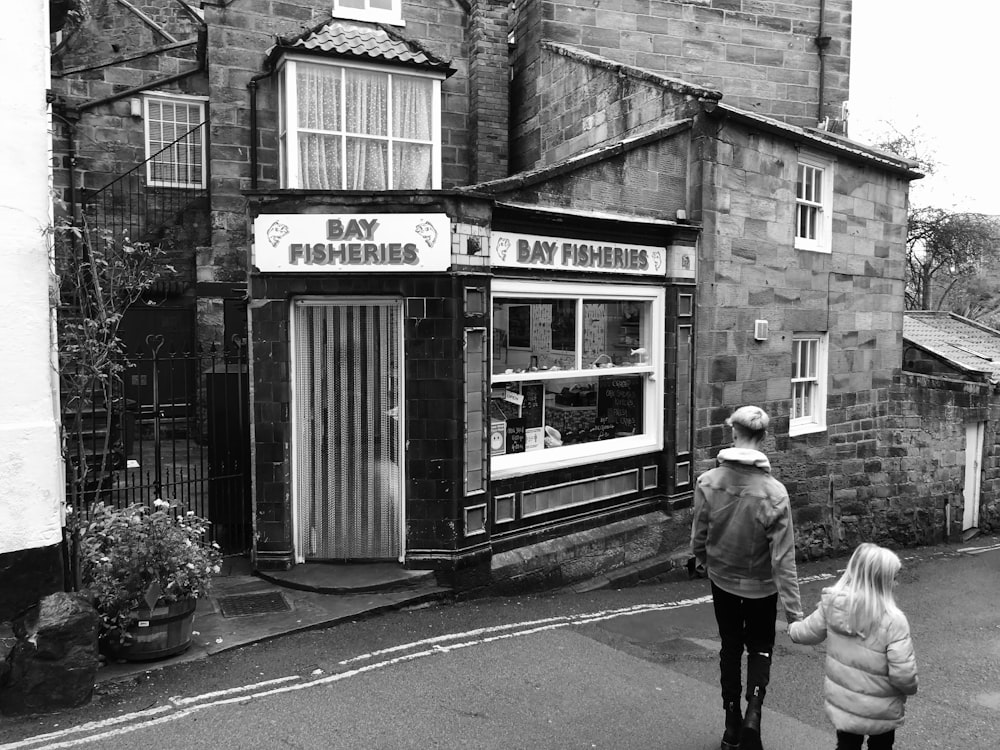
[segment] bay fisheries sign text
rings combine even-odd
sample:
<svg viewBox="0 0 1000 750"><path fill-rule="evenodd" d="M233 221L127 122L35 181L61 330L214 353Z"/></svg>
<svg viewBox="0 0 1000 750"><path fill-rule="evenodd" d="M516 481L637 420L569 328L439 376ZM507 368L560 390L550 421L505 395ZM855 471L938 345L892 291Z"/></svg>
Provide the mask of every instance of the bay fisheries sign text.
<svg viewBox="0 0 1000 750"><path fill-rule="evenodd" d="M446 271L451 265L451 224L447 214L394 213L389 214L261 214L254 219L254 265L261 272L303 273L330 272L349 272L360 273L389 272Z"/></svg>
<svg viewBox="0 0 1000 750"><path fill-rule="evenodd" d="M555 270L628 274L650 276L664 276L666 272L666 248L657 246L638 245L627 243L565 238L494 231L491 236L490 255L491 265L542 270Z"/></svg>

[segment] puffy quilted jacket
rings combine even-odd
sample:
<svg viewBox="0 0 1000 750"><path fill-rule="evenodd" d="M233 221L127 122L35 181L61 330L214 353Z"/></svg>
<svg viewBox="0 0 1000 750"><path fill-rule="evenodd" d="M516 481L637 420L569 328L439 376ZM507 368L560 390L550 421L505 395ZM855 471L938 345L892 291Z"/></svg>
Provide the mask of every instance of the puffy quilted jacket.
<svg viewBox="0 0 1000 750"><path fill-rule="evenodd" d="M760 598L779 592L788 620L801 619L802 615L796 568L793 525L789 500L785 487L770 474L770 463L761 451L742 448L727 448L718 453L718 466L699 476L695 487L691 542L693 555L714 583L727 592L749 598Z"/></svg>
<svg viewBox="0 0 1000 750"><path fill-rule="evenodd" d="M903 725L906 696L917 693L918 682L916 660L908 623L902 612L886 613L878 627L870 634L863 637L850 628L845 594L829 588L824 590L818 608L805 620L790 624L788 631L790 638L796 643L815 644L828 639L825 672L824 691L827 715L837 730L865 735L882 734Z"/></svg>

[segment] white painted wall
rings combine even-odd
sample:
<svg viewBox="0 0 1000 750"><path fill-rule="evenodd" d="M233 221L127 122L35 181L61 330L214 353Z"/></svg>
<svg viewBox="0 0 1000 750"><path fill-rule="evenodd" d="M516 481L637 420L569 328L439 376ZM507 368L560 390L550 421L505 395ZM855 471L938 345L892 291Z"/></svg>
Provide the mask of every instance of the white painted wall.
<svg viewBox="0 0 1000 750"><path fill-rule="evenodd" d="M6 71L0 120L0 347L0 554L58 543L61 538L63 482L57 415L57 381L53 365L52 322L49 305L50 243L43 232L50 223L50 122L45 94L50 85L49 68L48 0L19 0L0 3L0 70Z"/></svg>

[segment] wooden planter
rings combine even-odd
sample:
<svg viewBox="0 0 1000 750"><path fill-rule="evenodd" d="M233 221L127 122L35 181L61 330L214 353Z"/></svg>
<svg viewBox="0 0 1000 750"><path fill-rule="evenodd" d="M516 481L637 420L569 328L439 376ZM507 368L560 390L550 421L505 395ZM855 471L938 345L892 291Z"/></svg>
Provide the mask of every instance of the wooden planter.
<svg viewBox="0 0 1000 750"><path fill-rule="evenodd" d="M179 654L190 648L193 620L197 602L195 598L170 603L159 601L151 611L144 609L136 611L126 633L131 637L123 644L116 643L108 644L109 655L117 659L128 661L147 661L161 659Z"/></svg>

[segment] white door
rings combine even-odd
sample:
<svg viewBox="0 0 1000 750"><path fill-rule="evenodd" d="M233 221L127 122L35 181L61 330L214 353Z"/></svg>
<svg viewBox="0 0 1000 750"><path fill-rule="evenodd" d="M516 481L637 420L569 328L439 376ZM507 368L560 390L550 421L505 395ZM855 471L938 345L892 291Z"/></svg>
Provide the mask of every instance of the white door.
<svg viewBox="0 0 1000 750"><path fill-rule="evenodd" d="M966 531L978 527L980 498L981 474L981 461L983 453L985 428L985 422L966 424L965 480L963 496L964 504L962 530Z"/></svg>
<svg viewBox="0 0 1000 750"><path fill-rule="evenodd" d="M295 442L294 450L296 559L301 560L403 560L402 382L402 305L400 301L357 299L297 300L293 307Z"/></svg>

